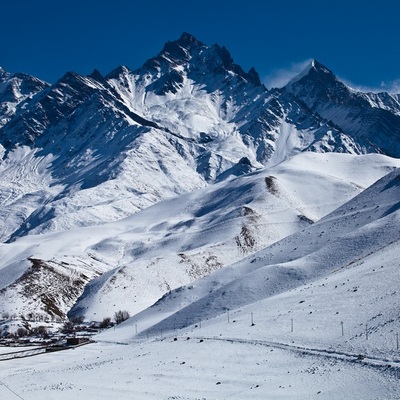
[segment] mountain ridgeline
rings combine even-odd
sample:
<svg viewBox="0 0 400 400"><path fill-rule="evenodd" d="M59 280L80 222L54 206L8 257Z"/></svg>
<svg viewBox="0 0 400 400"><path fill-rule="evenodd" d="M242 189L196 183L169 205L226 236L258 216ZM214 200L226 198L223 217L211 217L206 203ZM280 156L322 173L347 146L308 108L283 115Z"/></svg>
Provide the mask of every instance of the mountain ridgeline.
<svg viewBox="0 0 400 400"><path fill-rule="evenodd" d="M400 157L400 95L355 92L341 82L326 67L314 61L284 88L267 90L254 69L246 72L234 62L227 49L218 45L207 46L185 32L178 40L166 43L161 52L137 70L119 67L104 77L96 70L87 77L69 71L51 86L25 74L11 74L0 70L0 152L3 166L11 175L8 183L1 182L3 208L0 217L8 222L1 241L13 240L26 234L69 229L74 226L91 225L123 217L157 202L252 170L277 164L292 155L304 151L362 154L374 152ZM105 193L109 209L105 216L94 215L98 199L84 199L91 188ZM48 173L48 180L36 179L38 161ZM119 196L114 196L108 187L121 181ZM19 173L17 165L12 173L8 166L17 157L23 171ZM82 206L74 210L67 204L77 197ZM70 214L67 221L65 211ZM23 196L28 198L24 205Z"/></svg>
<svg viewBox="0 0 400 400"><path fill-rule="evenodd" d="M141 299L130 312L140 311L166 293L233 263L309 226L342 205L397 166L400 155L400 94L366 93L353 90L342 82L326 67L314 60L284 87L266 89L253 67L247 72L235 62L226 48L218 45L206 45L186 32L178 40L167 42L159 54L134 71L122 65L104 76L96 70L86 77L69 71L52 85L23 73L11 74L0 68L0 306L9 312L38 310L64 318L70 310L86 317L114 310L115 303L131 300L122 289Z"/></svg>

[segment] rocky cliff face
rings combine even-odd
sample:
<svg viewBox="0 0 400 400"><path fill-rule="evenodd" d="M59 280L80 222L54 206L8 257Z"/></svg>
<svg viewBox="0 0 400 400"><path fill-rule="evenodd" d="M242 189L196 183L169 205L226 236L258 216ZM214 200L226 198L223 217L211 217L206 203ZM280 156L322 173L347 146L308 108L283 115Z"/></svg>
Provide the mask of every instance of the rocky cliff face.
<svg viewBox="0 0 400 400"><path fill-rule="evenodd" d="M378 152L399 158L400 152L400 108L399 95L386 93L364 93L353 90L338 80L330 70L314 60L299 77L290 82L285 89L303 101L312 110L333 123L341 130L350 136L368 152Z"/></svg>

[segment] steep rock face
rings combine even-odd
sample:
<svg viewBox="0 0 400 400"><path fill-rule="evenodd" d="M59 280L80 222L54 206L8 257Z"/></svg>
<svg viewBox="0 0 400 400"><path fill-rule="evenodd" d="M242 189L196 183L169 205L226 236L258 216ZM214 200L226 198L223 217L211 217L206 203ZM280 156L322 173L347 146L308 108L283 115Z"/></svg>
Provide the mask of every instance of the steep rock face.
<svg viewBox="0 0 400 400"><path fill-rule="evenodd" d="M181 38L174 42L168 42L158 56L147 61L142 68L132 72L124 67L120 67L107 76L108 81L128 104L171 132L178 132L186 139L200 145L197 158L199 161L197 169L208 181L213 181L228 168L232 168L243 156L247 157L255 167L268 164L277 147L281 153L288 152L275 160L284 159L294 152L302 151L306 149L355 153L363 153L361 147L336 127L314 112L302 101L282 90L268 91L261 83L256 71L252 69L247 73L239 66L234 63L232 57L226 49L217 45L206 46L188 34L183 34ZM282 143L278 144L282 127L288 123L292 128L293 141L298 142L298 146L291 146L287 149L282 149ZM232 153L235 147L238 151Z"/></svg>
<svg viewBox="0 0 400 400"><path fill-rule="evenodd" d="M303 101L312 110L336 125L346 134L351 136L368 152L380 152L395 157L400 157L400 110L399 96L386 93L363 93L355 91L339 81L331 71L314 59L309 66L296 78L289 82L285 89Z"/></svg>
<svg viewBox="0 0 400 400"><path fill-rule="evenodd" d="M362 93L353 91L343 84L325 67L315 61L284 89L267 91L255 70L245 71L235 63L227 49L218 45L207 46L186 32L178 40L167 42L159 54L134 71L121 66L104 77L96 70L88 77L69 72L51 86L22 74L9 74L1 69L0 98L8 108L1 115L0 137L2 162L0 169L3 178L0 182L2 207L0 215L5 227L1 235L3 241L12 240L30 233L65 230L77 226L94 225L128 216L159 201L267 166L273 166L302 151L335 152L358 154L374 151L397 156L400 100L397 95Z"/></svg>
<svg viewBox="0 0 400 400"><path fill-rule="evenodd" d="M36 78L26 74L20 73L10 74L0 67L0 128L7 124L13 116L17 113L20 108L22 111L25 106L25 100L29 100L36 94L40 92L50 85ZM14 139L9 139L3 136L0 131L0 145L7 147Z"/></svg>

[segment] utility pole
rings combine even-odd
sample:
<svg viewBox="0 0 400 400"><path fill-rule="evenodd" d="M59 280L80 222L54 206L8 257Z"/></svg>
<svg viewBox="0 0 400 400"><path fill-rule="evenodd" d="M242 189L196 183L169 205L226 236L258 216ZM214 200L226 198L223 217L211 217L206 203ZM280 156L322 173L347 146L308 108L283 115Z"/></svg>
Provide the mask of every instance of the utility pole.
<svg viewBox="0 0 400 400"><path fill-rule="evenodd" d="M253 315L253 313L251 313L251 326L254 326Z"/></svg>
<svg viewBox="0 0 400 400"><path fill-rule="evenodd" d="M342 336L344 336L344 323L345 322L341 321L341 328Z"/></svg>
<svg viewBox="0 0 400 400"><path fill-rule="evenodd" d="M366 336L366 340L368 340L368 326L369 325L365 324Z"/></svg>
<svg viewBox="0 0 400 400"><path fill-rule="evenodd" d="M293 332L293 318L291 318L291 332Z"/></svg>

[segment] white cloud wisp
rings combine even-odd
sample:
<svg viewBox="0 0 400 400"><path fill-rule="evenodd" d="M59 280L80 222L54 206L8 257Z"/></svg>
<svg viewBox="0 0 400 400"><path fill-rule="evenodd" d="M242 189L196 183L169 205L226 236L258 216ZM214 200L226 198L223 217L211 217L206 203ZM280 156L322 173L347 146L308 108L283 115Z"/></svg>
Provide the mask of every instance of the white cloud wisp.
<svg viewBox="0 0 400 400"><path fill-rule="evenodd" d="M288 82L303 71L310 63L313 59L309 59L299 62L293 63L286 67L280 68L276 70L272 71L268 75L264 77L263 82L267 88L281 88L285 86Z"/></svg>

